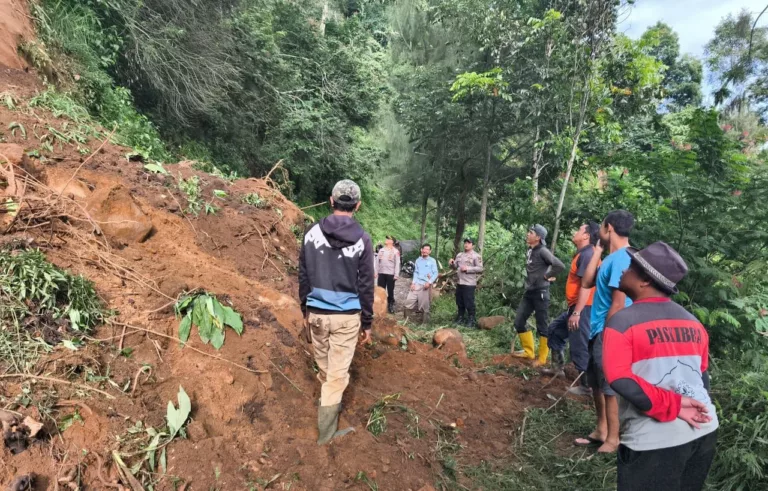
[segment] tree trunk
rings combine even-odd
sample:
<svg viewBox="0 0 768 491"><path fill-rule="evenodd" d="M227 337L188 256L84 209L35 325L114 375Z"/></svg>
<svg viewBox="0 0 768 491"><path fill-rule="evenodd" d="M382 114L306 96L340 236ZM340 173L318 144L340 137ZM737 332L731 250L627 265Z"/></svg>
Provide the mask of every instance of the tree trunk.
<svg viewBox="0 0 768 491"><path fill-rule="evenodd" d="M421 219L420 244L426 243L427 212L429 195L426 185L423 190L422 205Z"/></svg>
<svg viewBox="0 0 768 491"><path fill-rule="evenodd" d="M487 142L486 157L486 163L483 183L483 187L479 222L477 244L478 252L482 253L484 247L484 243L486 230L486 222L488 199L490 183L491 145L490 137Z"/></svg>
<svg viewBox="0 0 768 491"><path fill-rule="evenodd" d="M533 190L533 203L536 204L540 201L539 188L539 179L541 172L540 162L544 150L538 146L540 134L540 127L537 125L534 142L533 155L533 176L532 180Z"/></svg>
<svg viewBox="0 0 768 491"><path fill-rule="evenodd" d="M465 210L467 197L469 192L469 188L465 174L464 169L462 169L462 187L458 198L457 207L457 219L454 240L454 256L458 254L460 245L462 240L466 225L466 214Z"/></svg>
<svg viewBox="0 0 768 491"><path fill-rule="evenodd" d="M319 29L321 36L324 36L325 34L326 23L329 11L328 0L327 0L323 3L323 7L319 26Z"/></svg>
<svg viewBox="0 0 768 491"><path fill-rule="evenodd" d="M586 114L586 107L591 92L587 89L583 94L577 126L574 134L572 147L567 164L567 168L556 211L555 224L554 231L550 248L553 253L556 251L563 205L576 156L579 142Z"/></svg>
<svg viewBox="0 0 768 491"><path fill-rule="evenodd" d="M433 251L434 251L433 257L437 260L439 256L439 244L441 227L442 207L442 194L437 195L437 201L435 227L435 232L434 247Z"/></svg>

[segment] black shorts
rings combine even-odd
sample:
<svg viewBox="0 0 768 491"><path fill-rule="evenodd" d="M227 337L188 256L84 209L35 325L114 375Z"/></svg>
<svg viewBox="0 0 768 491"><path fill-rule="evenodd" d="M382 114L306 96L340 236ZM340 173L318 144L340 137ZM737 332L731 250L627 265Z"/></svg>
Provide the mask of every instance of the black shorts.
<svg viewBox="0 0 768 491"><path fill-rule="evenodd" d="M612 396L617 396L606 380L603 369L603 352L602 354L603 344L602 340L603 334L601 331L598 335L590 340L588 345L589 357L588 367L586 373L589 386L600 391L605 395Z"/></svg>

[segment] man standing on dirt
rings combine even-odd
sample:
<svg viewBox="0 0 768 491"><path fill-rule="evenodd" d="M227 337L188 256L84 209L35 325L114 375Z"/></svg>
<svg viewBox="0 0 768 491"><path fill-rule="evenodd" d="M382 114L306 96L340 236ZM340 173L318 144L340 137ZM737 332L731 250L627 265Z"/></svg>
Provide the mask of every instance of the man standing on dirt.
<svg viewBox="0 0 768 491"><path fill-rule="evenodd" d="M438 269L437 264L434 258L430 257L431 251L431 244L424 244L421 249L421 255L415 262L415 269L413 275L413 279L409 293L406 299L404 315L406 320L412 310L420 311L422 314L421 322L425 324L430 322L431 294L431 288L437 279L438 275Z"/></svg>
<svg viewBox="0 0 768 491"><path fill-rule="evenodd" d="M349 382L349 370L355 351L357 339L361 337L361 344L370 343L374 300L374 272L373 249L370 237L352 216L360 207L361 189L351 180L341 180L334 186L330 200L333 214L309 227L305 233L300 255L299 274L299 294L302 311L305 315L305 334L313 344L315 360L318 367L318 378L322 384L318 414L319 446L348 431L336 432L343 393Z"/></svg>
<svg viewBox="0 0 768 491"><path fill-rule="evenodd" d="M457 317L455 323L472 328L476 328L475 292L478 280L478 276L483 272L483 266L482 257L474 249L474 241L470 238L464 238L464 252L457 254L456 258L450 260L450 266L458 271L458 279L456 291Z"/></svg>
<svg viewBox="0 0 768 491"><path fill-rule="evenodd" d="M669 298L678 292L677 285L688 273L687 265L675 250L665 243L657 242L640 251L630 248L631 264L621 279L619 288L635 303L609 318L604 331L604 363L605 375L612 388L620 395L621 441L618 451L618 491L679 490L702 490L715 453L718 423L716 412L709 395L708 354L708 335L703 325L691 314Z"/></svg>
<svg viewBox="0 0 768 491"><path fill-rule="evenodd" d="M388 311L391 315L395 313L395 283L399 278L399 273L401 266L401 258L399 250L395 246L395 241L393 237L387 235L384 247L379 250L376 260L376 273L378 280L377 286L386 289L388 296Z"/></svg>
<svg viewBox="0 0 768 491"><path fill-rule="evenodd" d="M625 307L631 305L631 301L619 288L621 276L630 265L630 257L627 251L630 232L634 225L634 216L626 210L614 210L606 216L600 228L600 239L596 245L594 254L582 278L582 288L595 288L594 298L590 320L590 339L588 347L590 357L586 374L593 393L597 417L597 425L595 430L585 438L577 438L574 443L578 446L588 446L599 445L598 453L612 453L617 450L619 443L619 427L618 404L616 394L606 380L603 369L603 332L606 321ZM610 254L600 263L603 250L609 247Z"/></svg>
<svg viewBox="0 0 768 491"><path fill-rule="evenodd" d="M512 356L532 360L536 359L533 333L527 329L527 321L531 314L535 315L537 330L540 336L538 358L534 364L537 366L545 364L548 356L548 347L546 335L548 326L548 311L550 300L549 286L565 268L564 264L546 248L547 229L541 225L537 224L529 229L526 240L528 246L526 267L527 275L525 283L525 291L518 307L514 324L522 345L522 351L514 351Z"/></svg>
<svg viewBox="0 0 768 491"><path fill-rule="evenodd" d="M544 375L562 376L565 359L564 347L568 340L570 347L570 357L577 371L582 374L580 378L581 384L578 391L573 392L582 395L592 395L585 376L589 360L588 345L590 330L590 322L591 308L593 302L594 288L588 289L582 288L582 279L594 253L594 246L599 239L599 225L593 221L581 225L571 238L577 249L577 251L572 260L565 288L566 298L568 309L559 316L549 325L547 334L548 345L552 352L552 368L541 370Z"/></svg>

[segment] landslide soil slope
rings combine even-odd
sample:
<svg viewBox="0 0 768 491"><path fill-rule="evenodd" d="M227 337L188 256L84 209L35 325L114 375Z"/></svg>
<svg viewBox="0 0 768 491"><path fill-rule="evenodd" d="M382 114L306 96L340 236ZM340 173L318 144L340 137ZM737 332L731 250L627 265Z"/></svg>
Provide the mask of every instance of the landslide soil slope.
<svg viewBox="0 0 768 491"><path fill-rule="evenodd" d="M112 395L113 399L65 385L40 381L2 380L0 394L5 405L30 388L32 404L20 412L45 420L48 437L17 456L2 448L0 483L7 484L15 476L32 472L38 476L36 489L56 489L56 480L76 465L84 489L107 489L116 476L109 457L114 449L123 451L135 425L163 427L167 406L182 385L192 399L192 412L185 438L177 438L167 448L167 476L158 480L155 490L174 489L183 482L191 489L263 489L269 482L272 489L369 489L361 472L381 490L416 489L442 480L446 452L466 464L505 458L524 407L547 403L545 394L506 374L489 375L458 364L450 354L412 341L406 349L390 345L390 332L399 337L403 330L379 310L374 328L380 342L357 351L345 399L341 426L353 426L356 432L327 447L316 446L316 402L320 392L308 346L299 340L301 314L297 304L297 230L303 229L303 214L265 180L248 179L231 182L194 170L188 163L165 166L172 175L148 174L141 162L128 162L124 148L92 139L85 144L56 144L52 152L42 150L41 140L51 127L63 131L73 123L25 103L42 88L33 74L0 68L0 92L11 91L18 101L15 111L0 105L0 133L5 143L16 144L39 158L24 157L24 163L53 192L46 199L65 200L75 209L93 210L94 221L70 221L67 226L79 230L79 236L53 225L23 226L24 212L1 242L33 242L56 265L89 278L115 316L93 336L101 340L74 353L58 345L38 363L35 373L98 387ZM229 302L242 314L246 328L241 337L230 331L220 352L202 344L194 331L187 348L174 341L179 325L170 305L180 293L202 287ZM225 190L227 197L215 200L217 213L195 217L184 213L187 203L177 186L177 178L199 176L203 198L209 201L214 190ZM399 393L398 407L390 411L387 431L375 438L366 428L371 407L384 396ZM110 229L110 213L120 216L130 212L152 227L143 242ZM35 406L45 396L64 403L51 409L52 420L41 417ZM242 196L255 192L269 201L267 209L242 204ZM54 425L77 410L80 420L61 433ZM12 122L25 126L27 135L7 130ZM27 194L45 199L45 190L29 188ZM129 358L120 354L125 347L133 350Z"/></svg>

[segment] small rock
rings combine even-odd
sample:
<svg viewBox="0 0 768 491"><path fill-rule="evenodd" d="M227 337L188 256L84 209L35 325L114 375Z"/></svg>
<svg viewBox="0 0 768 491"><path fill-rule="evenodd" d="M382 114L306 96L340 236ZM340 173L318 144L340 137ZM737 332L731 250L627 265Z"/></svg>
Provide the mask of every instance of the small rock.
<svg viewBox="0 0 768 491"><path fill-rule="evenodd" d="M174 201L168 205L167 210L172 213L175 213L179 211L179 205Z"/></svg>
<svg viewBox="0 0 768 491"><path fill-rule="evenodd" d="M468 380L475 382L478 381L479 377L476 372L472 371L474 372L469 372L467 376Z"/></svg>
<svg viewBox="0 0 768 491"><path fill-rule="evenodd" d="M384 473L388 473L390 469L390 467L386 465L384 465L382 469L383 474Z"/></svg>
<svg viewBox="0 0 768 491"><path fill-rule="evenodd" d="M386 465L389 465L391 462L389 458L385 457L382 458L382 463Z"/></svg>
<svg viewBox="0 0 768 491"><path fill-rule="evenodd" d="M262 457L258 459L259 464L264 465L266 464L266 459Z"/></svg>

